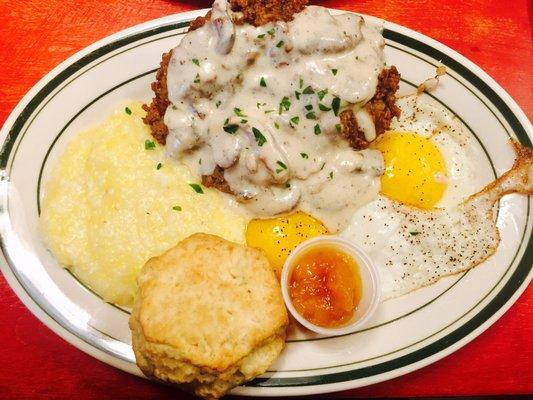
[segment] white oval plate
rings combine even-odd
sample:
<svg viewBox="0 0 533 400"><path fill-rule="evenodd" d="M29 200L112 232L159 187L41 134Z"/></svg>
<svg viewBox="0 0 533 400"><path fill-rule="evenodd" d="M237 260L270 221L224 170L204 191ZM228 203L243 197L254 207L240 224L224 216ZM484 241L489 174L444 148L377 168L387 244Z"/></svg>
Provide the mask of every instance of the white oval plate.
<svg viewBox="0 0 533 400"><path fill-rule="evenodd" d="M203 10L166 17L130 28L97 42L63 62L40 81L19 103L2 128L3 145L0 154L0 231L3 254L7 262L0 263L2 270L12 288L32 312L58 335L87 353L109 364L134 374L142 375L135 364L127 324L128 312L105 302L85 287L56 262L44 246L37 231L40 198L51 169L68 141L79 132L103 121L109 113L128 100L149 100L152 96L149 87L162 54L176 45L192 19L207 12ZM498 319L520 295L531 280L532 238L531 199L512 194L500 201L498 219L502 240L496 254L485 263L467 273L446 278L431 286L382 304L369 327L362 331L336 338L313 336L299 331L291 332L285 351L267 373L232 393L245 395L276 396L299 395L342 390L375 383L413 371L446 356L473 339ZM531 147L532 128L528 119L506 92L478 67L446 46L404 27L385 22L386 53L388 64L396 65L402 74L402 85L405 90L433 75L437 65L444 64L448 72L434 98L458 116L476 139L485 159L479 161L479 184L487 183L512 165L513 153L508 142L510 136ZM371 17L373 23L381 22Z"/></svg>

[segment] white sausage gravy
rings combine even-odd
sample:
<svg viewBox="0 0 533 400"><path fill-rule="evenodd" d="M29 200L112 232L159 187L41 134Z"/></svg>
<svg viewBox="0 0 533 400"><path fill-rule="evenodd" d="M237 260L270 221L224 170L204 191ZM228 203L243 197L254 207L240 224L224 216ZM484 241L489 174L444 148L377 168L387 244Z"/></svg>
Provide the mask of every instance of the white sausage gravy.
<svg viewBox="0 0 533 400"><path fill-rule="evenodd" d="M236 197L256 216L265 217L287 212L298 208L322 220L332 232L342 228L356 209L375 198L380 188L380 177L383 172L383 158L377 150L354 151L340 134L339 112L349 108L353 110L358 124L369 142L376 136L373 120L362 106L375 95L379 72L384 68L383 48L384 44L379 28L368 26L361 17L353 14L330 15L326 8L310 6L294 16L293 21L271 23L258 27L247 24L237 25L232 20L233 13L224 0L214 2L211 20L203 26L186 34L179 45L173 49L166 78L170 103L163 120L169 129L166 146L169 155L184 161L200 175L211 175L217 166L224 168L224 177Z"/></svg>

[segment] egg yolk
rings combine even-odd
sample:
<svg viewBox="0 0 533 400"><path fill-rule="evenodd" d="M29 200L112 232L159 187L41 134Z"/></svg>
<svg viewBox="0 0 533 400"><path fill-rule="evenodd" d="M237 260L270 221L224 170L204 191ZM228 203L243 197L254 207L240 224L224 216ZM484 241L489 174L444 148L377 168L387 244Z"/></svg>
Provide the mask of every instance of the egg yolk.
<svg viewBox="0 0 533 400"><path fill-rule="evenodd" d="M388 131L374 142L372 147L380 151L383 155L385 166L385 172L381 179L381 193L399 202L425 209L434 207L440 200L446 188L446 179L447 173L444 160L438 148L429 140L415 133L410 132Z"/></svg>
<svg viewBox="0 0 533 400"><path fill-rule="evenodd" d="M259 248L265 252L278 277L281 275L281 270L286 259L293 249L304 241L313 237L329 233L327 228L318 220L303 212L298 211L287 216L269 219L254 219L249 222L246 231L246 242L248 246Z"/></svg>

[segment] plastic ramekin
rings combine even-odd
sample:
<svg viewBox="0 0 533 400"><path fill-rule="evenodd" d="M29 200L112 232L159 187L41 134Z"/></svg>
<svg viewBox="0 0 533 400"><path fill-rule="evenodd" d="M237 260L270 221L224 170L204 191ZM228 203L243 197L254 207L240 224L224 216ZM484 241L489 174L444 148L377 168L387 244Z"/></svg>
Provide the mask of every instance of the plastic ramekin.
<svg viewBox="0 0 533 400"><path fill-rule="evenodd" d="M285 303L289 311L298 322L308 329L314 332L325 335L333 336L351 333L361 328L368 322L375 312L380 301L381 293L378 273L370 258L360 246L337 236L325 235L327 236L318 236L303 242L293 250L285 262L282 270L281 279L281 287ZM304 318L295 308L289 293L288 285L294 262L300 254L314 247L322 246L328 245L338 249L353 257L358 266L362 285L362 297L351 320L342 326L335 328L329 328L316 325Z"/></svg>

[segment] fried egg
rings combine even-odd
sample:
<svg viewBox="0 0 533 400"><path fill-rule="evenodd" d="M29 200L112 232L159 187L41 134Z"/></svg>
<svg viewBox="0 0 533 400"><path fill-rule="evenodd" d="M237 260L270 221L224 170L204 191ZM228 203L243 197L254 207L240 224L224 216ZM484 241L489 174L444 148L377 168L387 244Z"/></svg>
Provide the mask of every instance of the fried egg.
<svg viewBox="0 0 533 400"><path fill-rule="evenodd" d="M391 132L387 133L374 144L383 153L386 171L382 180L383 194L404 204L414 205L421 208L444 207L455 205L482 188L493 177L480 174L475 161L485 157L482 151L457 117L426 96L416 94L399 98L396 103L402 112L400 119L393 119L391 123ZM384 145L380 142L391 134L398 137L398 133L412 133L393 140L386 140ZM403 157L394 164L389 161L391 155L400 153ZM409 200L409 196L416 197L418 205ZM414 186L419 186L410 194L405 193ZM390 186L394 186L397 193L391 193ZM411 138L416 134L416 139Z"/></svg>
<svg viewBox="0 0 533 400"><path fill-rule="evenodd" d="M376 140L373 147L381 152L384 159L385 171L381 179L381 193L401 203L415 206L426 209L434 207L441 199L447 186L447 172L444 158L435 144L418 134L411 132L389 131Z"/></svg>
<svg viewBox="0 0 533 400"><path fill-rule="evenodd" d="M394 122L393 129L372 145L383 153L385 165L381 193L375 201L369 203L356 211L349 226L342 232L342 236L362 246L369 254L380 272L384 300L393 298L433 283L442 277L464 271L481 263L495 252L500 240L493 213L494 204L505 194L515 192L532 194L533 184L533 151L513 142L517 155L516 162L511 170L476 194L470 195L481 186L474 174L475 147L459 122L448 112L416 95L400 99L399 105L402 109L402 117Z"/></svg>
<svg viewBox="0 0 533 400"><path fill-rule="evenodd" d="M382 285L383 299L390 299L435 282L442 277L464 271L481 263L495 252L500 239L493 212L493 206L503 195L515 192L533 195L533 151L516 144L517 158L512 169L482 190L457 205L442 209L425 210L401 204L384 196L358 210L353 217L350 227L344 231L341 235L360 245L367 251L379 270Z"/></svg>
<svg viewBox="0 0 533 400"><path fill-rule="evenodd" d="M258 248L263 250L279 277L284 263L289 254L302 242L313 237L329 233L327 229L323 223L315 218L301 211L298 211L290 215L268 219L254 219L249 222L246 229L246 245Z"/></svg>

